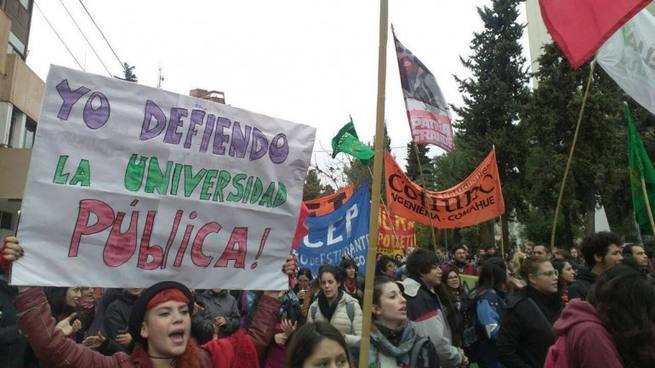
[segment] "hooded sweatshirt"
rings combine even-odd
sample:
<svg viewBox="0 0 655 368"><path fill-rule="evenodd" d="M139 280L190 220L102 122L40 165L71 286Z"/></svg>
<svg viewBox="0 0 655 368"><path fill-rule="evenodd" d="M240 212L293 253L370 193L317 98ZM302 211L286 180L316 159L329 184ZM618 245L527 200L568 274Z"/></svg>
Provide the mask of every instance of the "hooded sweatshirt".
<svg viewBox="0 0 655 368"><path fill-rule="evenodd" d="M609 368L623 368L622 360L611 336L602 323L593 305L581 300L572 300L563 310L560 319L554 324L554 331L557 338L556 343L549 349L544 368L594 368L598 367Z"/></svg>

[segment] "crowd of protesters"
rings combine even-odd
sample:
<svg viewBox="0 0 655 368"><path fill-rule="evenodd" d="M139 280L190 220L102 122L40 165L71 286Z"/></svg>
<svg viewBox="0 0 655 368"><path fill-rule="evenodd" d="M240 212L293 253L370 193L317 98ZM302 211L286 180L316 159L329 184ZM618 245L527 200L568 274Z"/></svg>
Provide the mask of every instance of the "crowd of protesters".
<svg viewBox="0 0 655 368"><path fill-rule="evenodd" d="M501 256L494 247L482 247L473 256L463 243L449 250L416 248L404 255L378 256L372 298L372 320L367 367L431 367L458 368L476 365L481 368L566 367L655 367L655 288L652 256L642 244L623 244L619 236L608 231L588 235L577 249L554 249L532 242ZM174 281L158 283L146 289L99 289L88 287L48 288L15 288L8 284L7 272L11 263L25 253L16 238L6 238L0 256L0 351L1 367L263 367L267 368L304 367L357 367L362 335L364 280L354 259L346 257L337 265L323 265L315 275L308 269L298 269L292 256L282 268L290 280L289 290L272 292L214 289L192 290Z"/></svg>

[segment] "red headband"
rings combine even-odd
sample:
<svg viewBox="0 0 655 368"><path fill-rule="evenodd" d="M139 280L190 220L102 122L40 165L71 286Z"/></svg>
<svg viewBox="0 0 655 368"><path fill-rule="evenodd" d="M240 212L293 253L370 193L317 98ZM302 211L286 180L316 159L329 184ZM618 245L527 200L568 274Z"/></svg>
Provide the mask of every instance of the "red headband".
<svg viewBox="0 0 655 368"><path fill-rule="evenodd" d="M170 288L172 289L165 289L159 292L152 297L146 306L146 310L150 310L158 305L172 300L188 304L189 300L182 291L176 289Z"/></svg>

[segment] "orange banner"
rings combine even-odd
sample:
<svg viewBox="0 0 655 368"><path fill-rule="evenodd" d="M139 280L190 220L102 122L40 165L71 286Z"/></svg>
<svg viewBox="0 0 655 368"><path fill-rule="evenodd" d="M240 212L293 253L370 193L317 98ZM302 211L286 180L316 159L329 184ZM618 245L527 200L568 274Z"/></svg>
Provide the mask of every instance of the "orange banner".
<svg viewBox="0 0 655 368"><path fill-rule="evenodd" d="M415 225L415 221L410 221L402 217L390 214L381 205L379 212L379 233L377 251L382 254L389 255L403 254L406 248L416 246Z"/></svg>
<svg viewBox="0 0 655 368"><path fill-rule="evenodd" d="M463 181L457 185L444 191L437 192L426 190L409 179L395 161L388 151L385 156L387 202L393 213L424 225L440 228L462 228L478 224L498 217L505 212L504 202L494 148L478 167Z"/></svg>
<svg viewBox="0 0 655 368"><path fill-rule="evenodd" d="M354 191L352 185L345 188L340 190L333 194L325 196L312 200L308 200L304 202L309 212L308 216L311 217L328 215L350 199Z"/></svg>

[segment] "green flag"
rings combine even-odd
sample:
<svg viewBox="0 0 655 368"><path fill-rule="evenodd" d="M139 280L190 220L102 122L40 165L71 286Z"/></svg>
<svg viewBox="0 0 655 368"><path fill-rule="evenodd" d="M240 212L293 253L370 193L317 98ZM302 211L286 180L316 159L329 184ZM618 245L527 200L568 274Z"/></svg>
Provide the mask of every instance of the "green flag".
<svg viewBox="0 0 655 368"><path fill-rule="evenodd" d="M632 201L636 220L640 228L641 234L653 234L653 229L650 222L647 206L646 198L642 184L642 178L644 180L649 203L652 211L652 206L655 202L655 168L650 160L636 129L628 106L626 103L624 107L626 116L628 123L628 147L629 169L630 178L632 193Z"/></svg>
<svg viewBox="0 0 655 368"><path fill-rule="evenodd" d="M337 134L332 140L332 147L333 151L332 156L334 159L338 153L341 152L349 154L357 158L362 161L362 163L367 164L370 159L374 156L374 151L368 146L359 141L352 118L351 118L349 122L341 128Z"/></svg>

